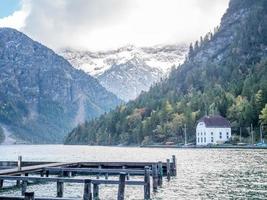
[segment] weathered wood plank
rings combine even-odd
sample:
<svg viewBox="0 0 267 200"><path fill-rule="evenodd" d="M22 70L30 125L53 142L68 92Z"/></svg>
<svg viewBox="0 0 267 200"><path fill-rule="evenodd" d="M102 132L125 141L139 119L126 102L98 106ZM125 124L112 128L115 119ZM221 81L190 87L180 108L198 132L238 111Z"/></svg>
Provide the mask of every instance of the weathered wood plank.
<svg viewBox="0 0 267 200"><path fill-rule="evenodd" d="M105 169L87 168L68 168L54 167L50 167L43 170L56 173L61 173L62 171L67 172L85 173L92 174L107 174L105 173L111 174L115 174L119 175L121 172L132 175L144 175L144 170L128 169Z"/></svg>
<svg viewBox="0 0 267 200"><path fill-rule="evenodd" d="M59 182L57 181L72 183L84 183L85 179L68 178L58 177L34 177L16 176L0 176L0 180L14 180L29 181L48 182ZM98 179L100 180L92 180L92 183L95 184L119 184L119 181L117 180L102 180ZM144 181L126 181L126 184L129 185L144 185Z"/></svg>
<svg viewBox="0 0 267 200"><path fill-rule="evenodd" d="M51 164L37 165L24 167L23 166L19 172L17 168L13 169L0 170L0 175L13 175L25 173L29 173L33 172L40 171L44 168L49 167L56 167L63 166L61 167L72 165L75 163L49 163Z"/></svg>

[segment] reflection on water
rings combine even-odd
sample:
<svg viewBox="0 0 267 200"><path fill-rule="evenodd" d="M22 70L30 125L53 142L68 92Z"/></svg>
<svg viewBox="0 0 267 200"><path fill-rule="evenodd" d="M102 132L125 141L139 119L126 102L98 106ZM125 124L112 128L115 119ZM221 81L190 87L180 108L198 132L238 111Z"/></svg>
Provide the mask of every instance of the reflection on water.
<svg viewBox="0 0 267 200"><path fill-rule="evenodd" d="M185 199L267 199L267 150L245 150L223 149L160 149L138 148L108 147L71 146L55 145L42 145L28 146L0 146L0 160L16 160L18 155L22 155L24 160L47 161L155 161L164 160L172 155L176 155L177 159L177 177L169 183L165 182L162 188L155 194L153 194L153 199L157 200L166 199L170 200ZM32 185L29 187L29 191L36 191L36 196L55 196L56 192L55 184ZM65 197L81 197L83 189L82 185L78 184L69 183L65 185L64 192ZM126 199L136 200L143 198L143 188L138 186L126 186ZM102 199L116 199L117 187L111 186L100 186L100 194ZM1 194L20 195L20 189L15 190L6 191Z"/></svg>

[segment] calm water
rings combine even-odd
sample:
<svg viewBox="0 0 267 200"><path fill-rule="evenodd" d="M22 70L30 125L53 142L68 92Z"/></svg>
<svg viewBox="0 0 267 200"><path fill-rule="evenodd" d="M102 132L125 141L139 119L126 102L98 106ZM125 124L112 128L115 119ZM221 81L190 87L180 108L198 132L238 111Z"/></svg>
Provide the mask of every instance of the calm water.
<svg viewBox="0 0 267 200"><path fill-rule="evenodd" d="M160 161L164 161L172 155L176 155L177 159L177 177L168 183L165 181L162 188L155 194L153 194L153 199L158 200L165 199L169 200L186 199L267 199L267 150L249 150L205 149L160 149L138 148L106 147L73 146L51 145L44 145L28 146L0 146L0 160L16 160L18 155L22 155L24 160L32 161L36 160L43 161ZM56 192L56 188L54 184L43 184L39 185L30 186L28 190L37 191L36 196L55 196ZM83 188L80 184L66 184L64 192L65 197L81 197ZM143 188L136 186L126 186L126 199L137 200L143 198ZM111 186L100 186L100 198L107 200L116 198L117 187ZM21 190L9 190L1 194L19 195Z"/></svg>

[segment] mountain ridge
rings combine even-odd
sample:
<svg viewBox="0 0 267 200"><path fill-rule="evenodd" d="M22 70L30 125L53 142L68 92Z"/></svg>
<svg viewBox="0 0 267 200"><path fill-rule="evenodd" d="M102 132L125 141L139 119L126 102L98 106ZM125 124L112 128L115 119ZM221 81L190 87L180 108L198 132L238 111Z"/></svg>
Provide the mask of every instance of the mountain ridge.
<svg viewBox="0 0 267 200"><path fill-rule="evenodd" d="M167 77L172 67L181 64L185 58L188 48L187 44L178 44L176 45L160 45L152 47L136 47L132 45L129 45L113 50L95 52L87 51L80 51L68 49L58 51L61 55L71 62L73 66L84 71L98 79L101 84L107 89L125 101L133 100L143 91L148 91L151 86L162 79Z"/></svg>
<svg viewBox="0 0 267 200"><path fill-rule="evenodd" d="M33 40L24 34L14 29L8 28L0 28L0 70L0 122L10 129L14 135L20 139L39 143L52 142L60 142L68 130L87 119L95 117L109 110L122 102L113 94L105 90L96 79L81 71L77 70L71 66L71 64L62 57L57 55L54 51ZM78 111L84 111L80 117Z"/></svg>

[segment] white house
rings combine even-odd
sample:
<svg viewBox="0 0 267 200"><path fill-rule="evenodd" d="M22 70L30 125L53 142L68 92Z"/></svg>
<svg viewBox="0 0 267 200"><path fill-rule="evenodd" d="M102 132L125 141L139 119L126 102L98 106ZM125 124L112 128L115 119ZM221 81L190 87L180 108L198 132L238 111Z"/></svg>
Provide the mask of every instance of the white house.
<svg viewBox="0 0 267 200"><path fill-rule="evenodd" d="M196 129L196 145L220 144L224 143L230 139L231 137L231 128L230 123L228 120L221 116L203 116L198 122Z"/></svg>

